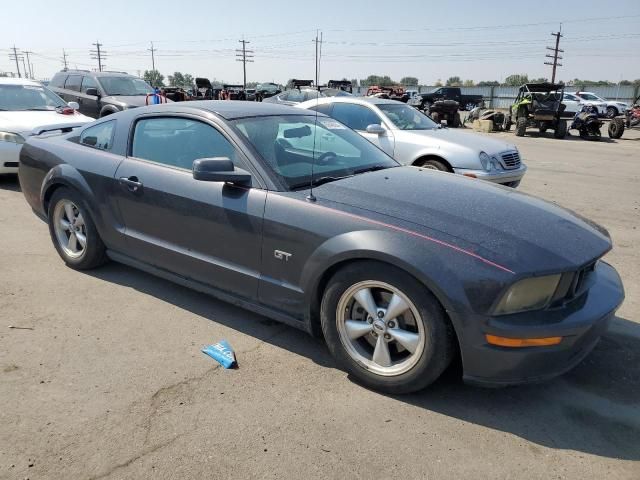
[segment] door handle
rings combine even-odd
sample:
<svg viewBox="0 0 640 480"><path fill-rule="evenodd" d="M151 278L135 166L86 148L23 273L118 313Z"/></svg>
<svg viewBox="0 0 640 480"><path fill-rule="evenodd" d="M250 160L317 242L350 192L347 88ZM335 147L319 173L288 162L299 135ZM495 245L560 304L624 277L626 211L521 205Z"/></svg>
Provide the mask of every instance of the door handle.
<svg viewBox="0 0 640 480"><path fill-rule="evenodd" d="M120 184L126 186L127 189L132 192L135 193L139 192L142 189L143 185L136 176L132 176L128 177L122 177L118 180Z"/></svg>

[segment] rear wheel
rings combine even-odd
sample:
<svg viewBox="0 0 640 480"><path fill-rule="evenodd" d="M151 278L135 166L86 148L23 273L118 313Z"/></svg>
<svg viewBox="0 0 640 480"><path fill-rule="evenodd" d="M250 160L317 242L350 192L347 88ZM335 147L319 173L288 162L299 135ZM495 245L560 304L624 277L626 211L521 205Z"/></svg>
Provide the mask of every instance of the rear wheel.
<svg viewBox="0 0 640 480"><path fill-rule="evenodd" d="M439 124L441 120L440 117L440 115L436 112L434 112L430 115L433 121Z"/></svg>
<svg viewBox="0 0 640 480"><path fill-rule="evenodd" d="M473 110L476 106L476 104L472 102L467 102L465 105L465 110L467 111L469 111Z"/></svg>
<svg viewBox="0 0 640 480"><path fill-rule="evenodd" d="M434 159L427 159L416 165L423 168L442 171L447 172L451 172L447 165L441 161Z"/></svg>
<svg viewBox="0 0 640 480"><path fill-rule="evenodd" d="M453 117L452 126L455 128L457 128L461 126L462 124L461 117L459 112L456 112L454 116Z"/></svg>
<svg viewBox="0 0 640 480"><path fill-rule="evenodd" d="M617 139L621 138L624 131L625 127L623 119L614 119L609 123L608 130L608 134L610 138Z"/></svg>
<svg viewBox="0 0 640 480"><path fill-rule="evenodd" d="M567 131L567 121L565 120L558 120L557 123L556 127L554 131L554 137L558 139L562 139L565 138Z"/></svg>
<svg viewBox="0 0 640 480"><path fill-rule="evenodd" d="M616 107L610 106L606 108L606 114L607 118L613 118L617 116L618 115L618 111Z"/></svg>
<svg viewBox="0 0 640 480"><path fill-rule="evenodd" d="M503 124L503 130L509 132L512 125L512 124L510 116L505 116Z"/></svg>
<svg viewBox="0 0 640 480"><path fill-rule="evenodd" d="M522 117L516 119L516 128L515 132L516 136L524 136L526 132L527 124L527 119Z"/></svg>
<svg viewBox="0 0 640 480"><path fill-rule="evenodd" d="M51 238L57 251L65 263L72 268L81 270L94 268L106 262L105 248L83 199L80 194L63 186L55 191L50 201L48 211L48 221Z"/></svg>
<svg viewBox="0 0 640 480"><path fill-rule="evenodd" d="M393 266L370 261L350 265L336 273L329 283L322 300L321 311L322 330L329 349L341 366L366 386L389 393L406 393L422 389L438 378L452 360L455 351L453 329L442 307L433 295L421 284L407 273Z"/></svg>

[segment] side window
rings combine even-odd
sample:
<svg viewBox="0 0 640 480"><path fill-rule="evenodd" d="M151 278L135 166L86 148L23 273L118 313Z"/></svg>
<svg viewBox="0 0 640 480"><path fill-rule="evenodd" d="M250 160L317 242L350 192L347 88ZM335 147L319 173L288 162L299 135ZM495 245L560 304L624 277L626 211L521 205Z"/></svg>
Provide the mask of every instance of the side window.
<svg viewBox="0 0 640 480"><path fill-rule="evenodd" d="M98 87L96 82L93 78L88 76L84 76L82 80L81 89L81 93L86 93L87 88L93 88L97 89Z"/></svg>
<svg viewBox="0 0 640 480"><path fill-rule="evenodd" d="M439 95L443 94L443 89L441 88L436 90L432 94Z"/></svg>
<svg viewBox="0 0 640 480"><path fill-rule="evenodd" d="M287 91L285 100L293 102L303 102L305 97L304 96L304 92L301 91L296 89L295 89Z"/></svg>
<svg viewBox="0 0 640 480"><path fill-rule="evenodd" d="M76 91L80 91L80 89L82 77L81 75L69 75L65 83L64 88L70 90Z"/></svg>
<svg viewBox="0 0 640 480"><path fill-rule="evenodd" d="M311 110L331 116L332 104L328 103L326 104L320 104L316 106L309 107L308 109Z"/></svg>
<svg viewBox="0 0 640 480"><path fill-rule="evenodd" d="M381 120L376 113L369 108L365 106L347 103L335 103L333 107L332 117L353 129L364 131L368 125L375 124L381 124Z"/></svg>
<svg viewBox="0 0 640 480"><path fill-rule="evenodd" d="M155 117L157 118L140 119L135 126L131 155L138 158L149 160L167 165L191 170L194 160L203 158L218 157L227 157L237 164L236 149L218 130L202 122L185 118L169 117Z"/></svg>
<svg viewBox="0 0 640 480"><path fill-rule="evenodd" d="M91 147L103 150L110 150L112 146L112 142L115 126L115 120L112 120L84 129L80 136L80 143Z"/></svg>
<svg viewBox="0 0 640 480"><path fill-rule="evenodd" d="M64 74L55 74L49 85L51 87L63 88L68 75Z"/></svg>

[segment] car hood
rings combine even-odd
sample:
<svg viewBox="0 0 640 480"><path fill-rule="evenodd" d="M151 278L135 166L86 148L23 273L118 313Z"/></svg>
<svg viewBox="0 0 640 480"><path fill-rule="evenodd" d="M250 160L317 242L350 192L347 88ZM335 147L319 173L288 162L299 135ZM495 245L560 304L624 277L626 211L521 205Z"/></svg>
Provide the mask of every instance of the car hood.
<svg viewBox="0 0 640 480"><path fill-rule="evenodd" d="M102 101L105 102L115 104L122 106L133 107L138 107L147 105L147 97L144 95L124 96L107 96L102 98ZM152 104L152 100L153 99L149 98L149 104ZM172 100L167 99L167 103L172 103Z"/></svg>
<svg viewBox="0 0 640 480"><path fill-rule="evenodd" d="M496 139L473 133L461 131L457 129L441 128L430 130L394 130L394 134L400 141L416 143L420 145L431 146L437 145L440 148L444 148L451 151L462 150L471 150L477 155L481 150L491 155L510 150L517 150L515 145Z"/></svg>
<svg viewBox="0 0 640 480"><path fill-rule="evenodd" d="M473 252L518 274L535 272L541 274L575 269L605 254L611 247L610 235L604 228L562 207L506 187L447 173L413 167L398 167L358 175L316 187L313 191L317 198L357 209L359 215L424 234Z"/></svg>
<svg viewBox="0 0 640 480"><path fill-rule="evenodd" d="M7 131L21 134L22 136L29 135L36 128L51 125L71 125L91 122L93 119L81 114L77 112L73 114L62 114L55 111L6 111L0 112L0 131Z"/></svg>

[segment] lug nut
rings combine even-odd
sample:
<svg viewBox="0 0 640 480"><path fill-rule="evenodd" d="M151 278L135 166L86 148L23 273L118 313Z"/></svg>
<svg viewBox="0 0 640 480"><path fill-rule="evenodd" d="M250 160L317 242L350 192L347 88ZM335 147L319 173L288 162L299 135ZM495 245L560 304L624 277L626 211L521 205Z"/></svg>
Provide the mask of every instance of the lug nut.
<svg viewBox="0 0 640 480"><path fill-rule="evenodd" d="M384 338L388 340L392 339L391 338L391 335L389 334L384 334Z"/></svg>
<svg viewBox="0 0 640 480"><path fill-rule="evenodd" d="M371 324L373 323L373 319L372 317L368 317L367 320L368 323Z"/></svg>
<svg viewBox="0 0 640 480"><path fill-rule="evenodd" d="M374 331L371 332L374 337L376 337L379 335Z"/></svg>
<svg viewBox="0 0 640 480"><path fill-rule="evenodd" d="M378 311L377 314L378 318L382 318L384 316L384 312L380 311Z"/></svg>
<svg viewBox="0 0 640 480"><path fill-rule="evenodd" d="M396 325L395 322L391 321L389 322L388 323L388 327L391 328L395 328Z"/></svg>

